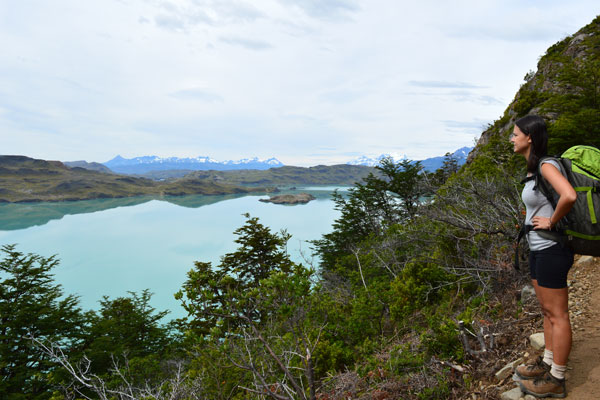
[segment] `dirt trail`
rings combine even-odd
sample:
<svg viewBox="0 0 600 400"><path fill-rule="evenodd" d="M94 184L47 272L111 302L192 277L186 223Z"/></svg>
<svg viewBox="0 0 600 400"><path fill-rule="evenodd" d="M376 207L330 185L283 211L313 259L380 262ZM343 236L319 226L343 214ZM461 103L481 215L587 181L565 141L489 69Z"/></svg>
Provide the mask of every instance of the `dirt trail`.
<svg viewBox="0 0 600 400"><path fill-rule="evenodd" d="M569 371L567 375L567 383L568 399L587 400L600 400L600 286L599 282L600 276L600 258L592 259L588 257L583 257L575 264L569 275L570 285L570 308L572 317L573 333L573 345L571 354L569 358Z"/></svg>

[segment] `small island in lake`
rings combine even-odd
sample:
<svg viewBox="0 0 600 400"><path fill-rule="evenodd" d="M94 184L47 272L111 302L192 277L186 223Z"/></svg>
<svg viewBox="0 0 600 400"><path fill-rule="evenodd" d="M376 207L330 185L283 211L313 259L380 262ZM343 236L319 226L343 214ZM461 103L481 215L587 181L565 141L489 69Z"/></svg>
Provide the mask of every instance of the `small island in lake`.
<svg viewBox="0 0 600 400"><path fill-rule="evenodd" d="M301 193L297 194L286 194L282 195L272 196L268 199L259 199L259 201L264 202L268 202L276 204L305 204L312 200L315 200L316 198L310 194L306 193Z"/></svg>

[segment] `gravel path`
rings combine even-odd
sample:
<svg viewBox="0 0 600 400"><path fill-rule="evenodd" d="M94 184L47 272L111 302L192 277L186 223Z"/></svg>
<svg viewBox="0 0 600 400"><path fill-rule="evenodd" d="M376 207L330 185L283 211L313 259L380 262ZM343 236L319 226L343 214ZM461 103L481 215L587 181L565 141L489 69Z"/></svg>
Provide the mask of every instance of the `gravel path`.
<svg viewBox="0 0 600 400"><path fill-rule="evenodd" d="M600 258L581 257L575 265L569 275L570 287L570 306L573 329L573 346L569 361L569 371L567 375L567 390L569 399L588 400L600 400L600 267Z"/></svg>

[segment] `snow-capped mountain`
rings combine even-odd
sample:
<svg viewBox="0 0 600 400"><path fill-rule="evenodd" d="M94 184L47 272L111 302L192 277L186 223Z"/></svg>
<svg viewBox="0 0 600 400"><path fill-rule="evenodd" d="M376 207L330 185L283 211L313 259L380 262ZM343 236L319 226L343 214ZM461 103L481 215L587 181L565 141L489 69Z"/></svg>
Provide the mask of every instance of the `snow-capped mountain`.
<svg viewBox="0 0 600 400"><path fill-rule="evenodd" d="M428 158L420 162L425 171L432 172L442 167L445 157L446 156L438 156L436 157ZM469 153L474 147L462 147L451 154L457 161L459 166L462 166L466 161L467 157Z"/></svg>
<svg viewBox="0 0 600 400"><path fill-rule="evenodd" d="M360 156L346 164L354 165L377 166L383 158L390 157L396 162L406 159L406 156L392 156L389 154L382 154L376 157ZM421 164L427 172L433 172L442 166L445 156L438 156L421 160ZM464 147L455 151L452 156L456 158L459 166L464 164L470 151L472 150L472 147Z"/></svg>
<svg viewBox="0 0 600 400"><path fill-rule="evenodd" d="M401 160L406 159L406 156L394 156L390 154L385 153L380 155L376 157L370 157L363 155L358 157L351 161L346 164L351 165L356 165L369 166L373 167L379 165L382 159L387 158L392 158L396 162Z"/></svg>
<svg viewBox="0 0 600 400"><path fill-rule="evenodd" d="M141 174L151 171L174 170L219 170L250 169L265 170L270 168L284 166L277 158L261 159L257 157L238 160L234 160L218 161L207 156L201 156L193 158L184 158L172 157L164 158L156 156L144 156L127 159L119 155L114 158L104 163L103 164L115 172L129 174Z"/></svg>

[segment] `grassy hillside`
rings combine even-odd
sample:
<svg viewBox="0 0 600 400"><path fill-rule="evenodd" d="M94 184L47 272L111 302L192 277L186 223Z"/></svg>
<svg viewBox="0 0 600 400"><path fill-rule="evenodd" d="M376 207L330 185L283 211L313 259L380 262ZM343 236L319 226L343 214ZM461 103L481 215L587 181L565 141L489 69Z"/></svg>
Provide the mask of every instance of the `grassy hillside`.
<svg viewBox="0 0 600 400"><path fill-rule="evenodd" d="M0 156L0 202L21 202L78 200L100 198L114 198L140 196L173 196L193 194L203 194L208 195L221 194L244 193L265 190L264 188L243 188L221 183L192 178L188 178L166 182L158 182L147 179L115 174L110 174L77 167L70 168L58 161L49 161L33 159L23 156Z"/></svg>

